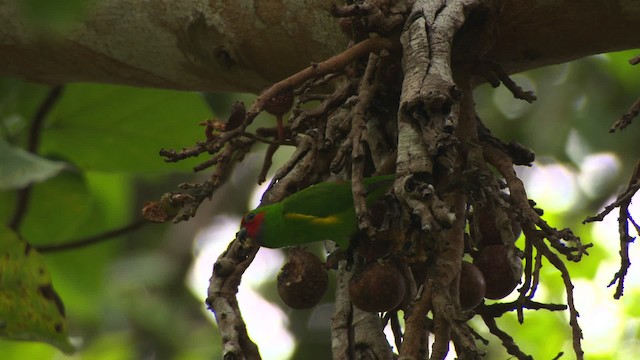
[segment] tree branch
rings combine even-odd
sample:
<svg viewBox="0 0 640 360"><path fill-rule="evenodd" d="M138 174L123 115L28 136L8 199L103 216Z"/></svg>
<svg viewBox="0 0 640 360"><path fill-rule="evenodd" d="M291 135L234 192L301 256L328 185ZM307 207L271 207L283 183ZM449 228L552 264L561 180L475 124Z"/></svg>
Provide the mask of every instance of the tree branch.
<svg viewBox="0 0 640 360"><path fill-rule="evenodd" d="M62 244L48 245L42 245L34 246L35 249L42 253L48 253L75 249L96 244L136 230L149 223L145 220L137 220L127 225L99 234L85 238L70 241Z"/></svg>
<svg viewBox="0 0 640 360"><path fill-rule="evenodd" d="M283 3L266 0L257 0L247 7L241 3L186 1L103 0L93 2L82 21L68 25L73 30L62 33L47 32L25 19L16 1L5 1L0 6L0 53L0 74L53 84L82 81L115 83L188 90L257 92L274 82L300 70L309 64L338 53L348 42L330 11L333 0ZM481 16L475 17L470 29L457 36L452 53L454 67L476 58L477 44L489 38L492 43L483 52L485 58L501 65L507 74L567 61L594 54L640 47L640 3L633 1L616 1L613 7L611 0L594 0L575 6L575 0L538 1L534 0L509 1L495 0L485 4L494 10L500 10L500 16L491 25ZM115 18L119 26L112 26Z"/></svg>

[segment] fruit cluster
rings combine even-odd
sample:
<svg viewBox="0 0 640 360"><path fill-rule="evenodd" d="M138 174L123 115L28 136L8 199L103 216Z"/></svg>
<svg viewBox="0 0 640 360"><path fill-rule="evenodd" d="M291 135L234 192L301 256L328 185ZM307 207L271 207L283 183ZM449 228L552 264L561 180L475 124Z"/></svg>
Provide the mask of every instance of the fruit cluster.
<svg viewBox="0 0 640 360"><path fill-rule="evenodd" d="M516 250L512 245L522 232L516 220L511 222L512 237L503 241L495 222L495 217L488 209L480 209L472 221L471 231L472 247L473 262L461 261L459 292L459 302L463 310L473 309L487 299L501 299L512 293L520 281L522 274L522 266L519 257L509 255L509 246ZM349 294L353 305L362 310L370 312L384 312L393 310L399 307L408 294L406 280L401 271L401 267L392 261L382 260L373 260L358 268L349 283ZM290 253L290 260L284 266L278 277L278 293L285 304L294 309L306 309L317 305L325 294L328 284L327 268L316 255L300 248L293 248ZM417 283L423 283L426 276L426 267L415 266L411 269Z"/></svg>

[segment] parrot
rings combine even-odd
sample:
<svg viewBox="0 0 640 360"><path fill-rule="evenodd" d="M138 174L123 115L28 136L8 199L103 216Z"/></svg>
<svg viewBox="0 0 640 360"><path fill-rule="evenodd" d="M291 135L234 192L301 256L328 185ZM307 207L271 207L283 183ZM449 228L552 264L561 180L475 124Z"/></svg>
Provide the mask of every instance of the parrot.
<svg viewBox="0 0 640 360"><path fill-rule="evenodd" d="M333 240L342 248L348 248L350 237L358 231L358 227L353 200L351 182L344 180L325 182L310 186L285 198L280 202L256 208L245 215L241 222L241 231L245 231L247 237L258 242L261 246L269 248L278 248L314 242L324 240ZM363 179L366 192L366 202L369 206L385 194L394 182L395 175L383 175Z"/></svg>

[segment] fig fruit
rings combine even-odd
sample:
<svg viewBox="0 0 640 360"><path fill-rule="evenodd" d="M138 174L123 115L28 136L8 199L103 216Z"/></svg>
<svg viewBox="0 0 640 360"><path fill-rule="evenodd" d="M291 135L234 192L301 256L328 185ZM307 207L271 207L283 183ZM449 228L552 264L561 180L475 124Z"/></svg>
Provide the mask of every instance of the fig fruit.
<svg viewBox="0 0 640 360"><path fill-rule="evenodd" d="M290 259L283 267L277 278L277 287L278 293L283 302L293 309L307 309L317 305L327 290L328 284L328 276L326 268L317 256L303 249L297 248L290 249Z"/></svg>
<svg viewBox="0 0 640 360"><path fill-rule="evenodd" d="M488 207L479 209L477 218L478 224L478 229L480 233L476 238L476 245L480 248L493 245L501 245L503 244L498 227L496 225L494 212ZM509 240L515 241L519 236L522 230L519 222L512 220L511 223L511 229L513 233L513 238Z"/></svg>
<svg viewBox="0 0 640 360"><path fill-rule="evenodd" d="M490 299L500 299L505 297L511 293L519 283L522 275L522 265L520 259L516 259L514 263L511 263L507 255L507 247L503 245L491 245L481 249L474 259L473 263L481 272L485 279L486 287L485 298Z"/></svg>
<svg viewBox="0 0 640 360"><path fill-rule="evenodd" d="M392 310L399 306L405 296L406 288L406 284L403 276L396 267L388 263L374 261L366 265L361 271L356 273L349 282L349 292L351 300L354 306L364 311L371 312L383 312Z"/></svg>
<svg viewBox="0 0 640 360"><path fill-rule="evenodd" d="M461 265L461 271L459 287L459 301L462 309L465 310L473 309L480 304L485 296L486 290L486 285L484 276L480 270L474 265L464 260Z"/></svg>
<svg viewBox="0 0 640 360"><path fill-rule="evenodd" d="M264 110L270 114L276 116L282 116L288 112L292 107L294 100L294 96L293 91L289 90L285 90L279 94L270 98L268 98L264 104Z"/></svg>

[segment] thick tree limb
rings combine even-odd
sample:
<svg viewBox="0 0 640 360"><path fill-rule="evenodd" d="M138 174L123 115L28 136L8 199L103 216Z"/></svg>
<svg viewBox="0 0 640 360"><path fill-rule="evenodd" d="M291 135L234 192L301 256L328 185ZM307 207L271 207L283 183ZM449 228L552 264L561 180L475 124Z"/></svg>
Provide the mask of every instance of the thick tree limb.
<svg viewBox="0 0 640 360"><path fill-rule="evenodd" d="M99 0L88 10L83 21L72 25L69 31L59 34L44 30L24 19L18 1L8 0L0 4L0 75L19 77L33 81L55 84L80 81L101 82L190 90L258 92L271 83L342 50L348 41L329 12L334 0L316 0L312 2L256 0L252 1L188 1ZM541 1L533 0L512 1L493 0L486 5L500 13L497 19L487 19L482 10L471 15L472 22L456 36L452 54L454 67L475 59L478 51L476 44L492 40L489 46L482 49L483 57L501 65L507 74L605 52L640 47L640 2L629 0L595 0L587 2L572 0Z"/></svg>

